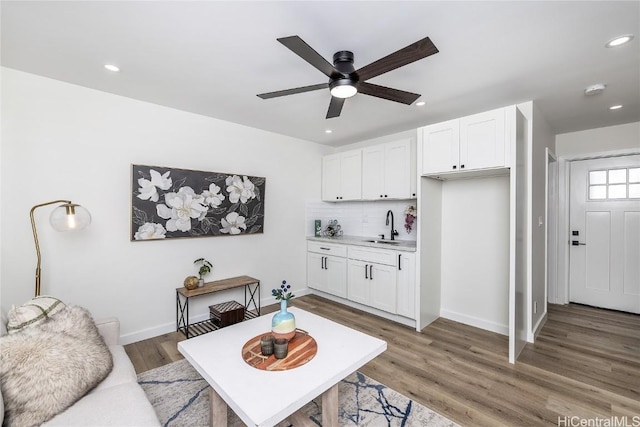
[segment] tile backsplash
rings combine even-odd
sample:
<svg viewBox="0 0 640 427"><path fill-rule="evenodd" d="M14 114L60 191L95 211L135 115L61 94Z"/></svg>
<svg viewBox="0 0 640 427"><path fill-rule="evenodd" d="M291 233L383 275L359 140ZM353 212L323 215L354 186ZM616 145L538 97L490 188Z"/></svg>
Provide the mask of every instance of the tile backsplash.
<svg viewBox="0 0 640 427"><path fill-rule="evenodd" d="M383 233L386 239L390 239L390 226L385 225L387 211L392 210L394 217L395 228L399 234L395 239L402 240L416 240L416 218L414 222L412 231L408 234L405 228L405 209L410 205L416 206L416 199L412 200L379 201L359 202L341 202L337 203L317 201L307 201L306 206L306 236L314 236L314 221L318 219L322 221L322 230L326 227L329 220L336 219L341 226L344 235L368 237L374 238Z"/></svg>

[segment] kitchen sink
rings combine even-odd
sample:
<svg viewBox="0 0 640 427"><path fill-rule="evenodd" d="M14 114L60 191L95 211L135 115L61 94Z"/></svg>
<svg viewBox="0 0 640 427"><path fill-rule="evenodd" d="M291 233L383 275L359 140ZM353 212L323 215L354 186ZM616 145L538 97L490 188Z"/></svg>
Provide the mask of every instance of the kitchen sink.
<svg viewBox="0 0 640 427"><path fill-rule="evenodd" d="M388 244L392 245L399 244L400 242L388 240L365 240L365 242L374 243Z"/></svg>

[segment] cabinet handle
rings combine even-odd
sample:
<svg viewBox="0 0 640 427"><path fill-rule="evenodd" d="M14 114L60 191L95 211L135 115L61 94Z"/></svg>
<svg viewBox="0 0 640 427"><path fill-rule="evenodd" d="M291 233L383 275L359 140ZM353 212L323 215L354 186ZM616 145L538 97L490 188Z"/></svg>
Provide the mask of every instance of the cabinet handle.
<svg viewBox="0 0 640 427"><path fill-rule="evenodd" d="M462 164L461 167L461 169L464 168L464 164Z"/></svg>
<svg viewBox="0 0 640 427"><path fill-rule="evenodd" d="M328 266L327 261L328 261L328 257L324 257L324 269L327 270L328 270Z"/></svg>
<svg viewBox="0 0 640 427"><path fill-rule="evenodd" d="M384 196L381 194L380 197L381 198Z"/></svg>
<svg viewBox="0 0 640 427"><path fill-rule="evenodd" d="M398 270L402 270L401 265L401 254L398 254Z"/></svg>
<svg viewBox="0 0 640 427"><path fill-rule="evenodd" d="M330 251L332 249L330 248L324 247L320 247L321 250L326 250Z"/></svg>
<svg viewBox="0 0 640 427"><path fill-rule="evenodd" d="M453 165L453 169L456 169L458 167L455 165Z"/></svg>
<svg viewBox="0 0 640 427"><path fill-rule="evenodd" d="M369 268L370 268L369 271L369 279L372 280L373 280L373 278L372 269L373 265L370 265Z"/></svg>
<svg viewBox="0 0 640 427"><path fill-rule="evenodd" d="M367 271L369 266L367 265L365 265L365 279L368 279L368 274L367 276L368 271Z"/></svg>

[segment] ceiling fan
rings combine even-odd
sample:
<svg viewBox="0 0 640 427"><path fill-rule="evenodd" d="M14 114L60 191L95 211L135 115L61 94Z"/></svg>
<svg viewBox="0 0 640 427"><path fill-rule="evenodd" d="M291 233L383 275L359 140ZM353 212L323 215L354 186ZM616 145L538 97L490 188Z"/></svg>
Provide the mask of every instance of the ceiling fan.
<svg viewBox="0 0 640 427"><path fill-rule="evenodd" d="M437 53L438 50L428 37L418 41L357 70L353 66L354 56L351 51L338 51L333 56L333 66L297 35L276 39L281 43L303 59L329 77L329 81L325 83L266 93L256 95L262 99L266 99L329 88L332 96L326 117L327 119L340 116L345 99L359 93L410 105L422 95L365 82L369 79Z"/></svg>

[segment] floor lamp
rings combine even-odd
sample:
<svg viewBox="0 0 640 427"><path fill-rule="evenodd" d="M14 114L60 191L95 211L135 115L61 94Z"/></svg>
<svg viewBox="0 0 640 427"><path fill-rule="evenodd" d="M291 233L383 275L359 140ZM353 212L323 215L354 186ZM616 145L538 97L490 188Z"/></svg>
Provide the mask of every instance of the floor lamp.
<svg viewBox="0 0 640 427"><path fill-rule="evenodd" d="M30 216L37 257L37 264L35 280L35 296L40 296L41 264L41 254L38 239L36 225L34 217L34 211L41 207L60 203L61 205L55 208L50 215L50 223L53 228L58 231L73 231L83 229L91 223L91 214L84 208L67 200L56 200L33 206L30 211Z"/></svg>

